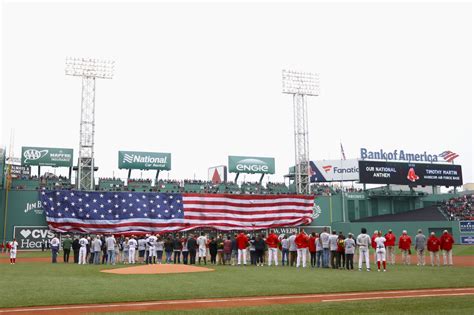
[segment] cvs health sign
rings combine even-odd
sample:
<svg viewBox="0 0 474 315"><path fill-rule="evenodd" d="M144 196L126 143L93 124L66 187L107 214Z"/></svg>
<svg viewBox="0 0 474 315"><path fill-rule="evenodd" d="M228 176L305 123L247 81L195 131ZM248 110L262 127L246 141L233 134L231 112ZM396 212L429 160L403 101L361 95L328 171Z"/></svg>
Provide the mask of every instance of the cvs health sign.
<svg viewBox="0 0 474 315"><path fill-rule="evenodd" d="M48 227L44 226L14 226L14 237L19 245L19 249L41 249L41 244L46 240L48 243L54 236L54 232L50 231Z"/></svg>

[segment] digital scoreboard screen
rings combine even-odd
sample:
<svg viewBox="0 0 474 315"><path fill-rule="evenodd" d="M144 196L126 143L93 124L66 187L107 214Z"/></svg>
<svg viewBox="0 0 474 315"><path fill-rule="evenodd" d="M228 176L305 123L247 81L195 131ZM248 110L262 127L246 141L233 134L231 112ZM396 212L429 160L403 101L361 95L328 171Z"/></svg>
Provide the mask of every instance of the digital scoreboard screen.
<svg viewBox="0 0 474 315"><path fill-rule="evenodd" d="M410 163L386 162L360 160L359 163L360 183L381 184L394 184L414 186L420 185L423 186L460 186L463 184L462 175L462 169L460 165L446 164L432 164Z"/></svg>

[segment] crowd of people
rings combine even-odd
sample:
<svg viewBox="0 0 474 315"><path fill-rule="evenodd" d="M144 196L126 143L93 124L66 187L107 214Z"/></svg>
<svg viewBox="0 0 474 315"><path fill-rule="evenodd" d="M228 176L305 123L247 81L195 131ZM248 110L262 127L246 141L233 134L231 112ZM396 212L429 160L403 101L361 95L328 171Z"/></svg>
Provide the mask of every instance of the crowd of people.
<svg viewBox="0 0 474 315"><path fill-rule="evenodd" d="M441 205L440 209L445 213L447 217L450 221L469 220L474 220L474 195L463 195L463 196L452 198L446 201Z"/></svg>
<svg viewBox="0 0 474 315"><path fill-rule="evenodd" d="M354 269L354 257L358 258L358 270L362 271L364 262L367 271L371 270L369 251L372 247L378 271L386 271L386 264L395 264L396 243L401 252L403 264L410 265L413 246L417 256L417 266L425 266L425 253L429 251L431 266L440 266L440 252L443 252L443 265L452 265L452 247L454 243L453 237L445 230L439 239L433 231L428 238L419 230L413 241L405 230L398 239L391 229L386 234L375 230L371 237L368 233L364 227L356 238L351 232L346 236L341 232L324 230L320 233L312 233L308 236L303 229L298 233L277 235L271 229L268 235L261 233L251 235L243 232L234 234L209 236L204 233L187 235L173 234L133 236L93 235L72 236L64 235L61 243L56 235L50 242L53 263L57 263L57 255L62 247L64 263L69 263L72 250L74 264L154 264L169 263L197 264L246 265L262 266L265 264L279 266L293 266L305 268L309 262L312 268ZM17 241L13 240L7 244L12 264L16 263Z"/></svg>

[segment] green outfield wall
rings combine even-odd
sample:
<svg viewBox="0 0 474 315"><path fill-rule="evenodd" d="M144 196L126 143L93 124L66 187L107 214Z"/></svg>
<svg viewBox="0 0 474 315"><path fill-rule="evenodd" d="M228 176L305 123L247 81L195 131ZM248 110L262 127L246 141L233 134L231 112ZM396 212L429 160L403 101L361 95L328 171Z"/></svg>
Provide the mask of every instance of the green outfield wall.
<svg viewBox="0 0 474 315"><path fill-rule="evenodd" d="M451 198L454 194L445 194L421 196L405 196L400 193L392 193L388 195L375 195L368 192L360 193L355 193L337 194L330 196L319 196L315 198L314 221L308 226L330 226L337 231L350 232L358 234L363 226L370 232L381 229L386 232L390 227L399 236L402 230L407 230L410 235L415 235L417 230L421 227L426 235L433 230L438 233L445 229L451 230L458 243L461 236L459 222L441 221L399 222L351 222L349 221L377 215L400 213L432 205L437 202ZM44 211L38 201L38 193L34 190L9 190L7 218L6 225L4 220L5 214L5 190L0 190L0 236L3 241L4 225L6 226L6 237L8 241L12 238L15 227L42 227L46 226ZM465 233L462 235L472 235L472 233Z"/></svg>

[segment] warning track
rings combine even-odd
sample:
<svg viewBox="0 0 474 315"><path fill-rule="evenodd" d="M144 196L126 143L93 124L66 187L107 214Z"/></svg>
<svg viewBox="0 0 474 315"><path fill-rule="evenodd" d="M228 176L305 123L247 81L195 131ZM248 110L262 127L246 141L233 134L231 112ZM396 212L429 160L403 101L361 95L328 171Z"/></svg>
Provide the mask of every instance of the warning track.
<svg viewBox="0 0 474 315"><path fill-rule="evenodd" d="M161 311L172 310L176 310L238 307L259 306L283 304L321 303L343 301L356 301L386 299L425 297L458 296L474 295L474 288L451 288L447 289L434 289L363 292L344 293L314 294L271 296L228 298L177 300L120 303L98 304L72 305L49 306L0 309L0 314L59 314L64 315L106 312Z"/></svg>

